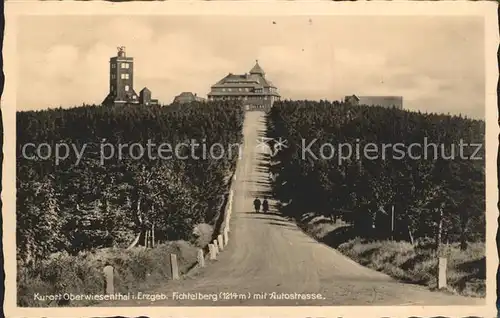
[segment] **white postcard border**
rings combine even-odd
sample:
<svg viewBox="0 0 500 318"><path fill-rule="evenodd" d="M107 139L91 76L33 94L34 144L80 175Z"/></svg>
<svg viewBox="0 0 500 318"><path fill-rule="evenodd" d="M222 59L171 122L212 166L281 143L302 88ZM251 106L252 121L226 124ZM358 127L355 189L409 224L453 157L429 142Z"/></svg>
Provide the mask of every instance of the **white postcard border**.
<svg viewBox="0 0 500 318"><path fill-rule="evenodd" d="M496 88L499 75L496 54L499 42L498 29L497 6L496 2L408 2L404 1L372 2L286 1L186 1L112 3L106 2L8 1L4 4L6 20L3 55L6 81L2 103L4 130L4 151L2 200L4 257L6 278L4 308L6 317L105 317L109 316L188 317L369 317L383 317L435 316L458 317L475 316L496 317L496 272L498 261L495 238L497 230L498 202L497 158L499 133ZM130 307L26 308L16 307L15 187L15 137L16 133L15 120L17 81L16 39L17 29L17 17L22 15L248 15L284 16L289 15L385 15L389 16L444 15L479 15L485 18L486 89L485 93L486 135L486 210L487 236L486 243L487 259L487 287L486 306L349 306L313 307Z"/></svg>

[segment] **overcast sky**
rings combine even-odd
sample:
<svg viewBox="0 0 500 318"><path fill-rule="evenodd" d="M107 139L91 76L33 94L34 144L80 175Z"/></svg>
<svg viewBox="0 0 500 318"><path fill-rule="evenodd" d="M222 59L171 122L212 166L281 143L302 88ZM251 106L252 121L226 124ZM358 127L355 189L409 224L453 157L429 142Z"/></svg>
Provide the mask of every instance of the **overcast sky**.
<svg viewBox="0 0 500 318"><path fill-rule="evenodd" d="M87 103L101 103L108 93L109 58L116 55L116 46L125 46L128 56L134 57L135 67L134 89L138 92L147 85L154 97L166 104L182 91L191 91L205 97L213 84L229 73L244 73L249 71L257 59L269 78L278 88L283 98L296 99L340 99L347 95L399 95L404 97L404 107L411 110L462 114L477 118L484 118L484 26L482 18L470 17L391 17L348 16L300 17L152 16L34 16L20 19L18 43L19 73L18 110L70 107Z"/></svg>

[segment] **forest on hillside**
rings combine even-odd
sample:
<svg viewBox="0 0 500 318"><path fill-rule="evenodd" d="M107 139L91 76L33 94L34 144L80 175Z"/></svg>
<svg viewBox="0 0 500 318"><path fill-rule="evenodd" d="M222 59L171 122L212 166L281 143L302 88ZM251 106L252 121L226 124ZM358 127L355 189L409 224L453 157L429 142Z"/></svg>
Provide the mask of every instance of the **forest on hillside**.
<svg viewBox="0 0 500 318"><path fill-rule="evenodd" d="M242 135L243 111L241 105L231 102L193 103L180 106L125 106L105 107L93 105L73 108L17 112L17 256L19 261L33 265L55 252L64 251L74 255L82 251L114 246L127 246L136 238L145 241L144 233L153 230L155 239L161 242L173 240L190 240L194 226L204 223L213 224L228 187L228 178L235 168L238 152L219 157L203 156L204 150L199 147L192 153L188 147L179 150L183 155L180 160L176 155L167 160L155 156L141 155L139 147L132 149L123 156L111 155L111 146L140 144L145 147L148 142L158 145L166 143L174 146L183 143L202 143L209 146L217 143L222 145L241 144ZM54 151L59 143L69 145L68 157L54 162ZM74 149L80 150L86 147L83 156L78 156ZM35 153L35 146L43 145L39 152ZM109 152L103 161L103 149ZM31 143L31 148L23 147Z"/></svg>
<svg viewBox="0 0 500 318"><path fill-rule="evenodd" d="M283 138L288 143L271 160L271 169L277 177L273 185L274 196L283 204L283 212L298 219L310 213L335 219L340 218L352 224L357 236L379 239L393 238L407 241L428 240L436 244L458 242L464 250L469 242L485 240L485 153L484 146L485 121L455 116L414 112L380 107L352 106L343 103L323 101L282 101L275 104L268 115L268 136L276 140ZM390 147L379 151L377 156L365 157L363 151L368 144L381 145L400 145L399 152ZM431 145L426 155L424 146L411 148L411 156L400 153L412 144L424 145L424 140L437 145L437 152ZM347 147L335 147L342 144L352 145L351 150L361 149L361 156L349 155ZM340 162L339 154L346 151ZM460 153L460 143L465 145Z"/></svg>

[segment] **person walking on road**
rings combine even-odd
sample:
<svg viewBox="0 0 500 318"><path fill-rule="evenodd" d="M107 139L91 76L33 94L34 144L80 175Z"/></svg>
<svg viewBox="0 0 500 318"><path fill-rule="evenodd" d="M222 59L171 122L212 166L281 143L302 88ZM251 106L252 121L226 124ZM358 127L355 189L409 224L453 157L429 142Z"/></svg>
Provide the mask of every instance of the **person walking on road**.
<svg viewBox="0 0 500 318"><path fill-rule="evenodd" d="M264 199L263 203L262 204L263 208L263 212L266 213L269 211L269 204L267 199Z"/></svg>
<svg viewBox="0 0 500 318"><path fill-rule="evenodd" d="M261 202L257 197L253 202L256 214L257 213L259 213L261 204Z"/></svg>

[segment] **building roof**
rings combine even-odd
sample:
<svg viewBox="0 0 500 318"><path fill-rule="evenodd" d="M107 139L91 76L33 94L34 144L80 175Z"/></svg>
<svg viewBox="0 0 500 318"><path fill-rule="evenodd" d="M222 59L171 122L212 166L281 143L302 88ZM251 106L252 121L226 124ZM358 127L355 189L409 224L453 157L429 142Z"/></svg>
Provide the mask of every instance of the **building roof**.
<svg viewBox="0 0 500 318"><path fill-rule="evenodd" d="M258 60L256 60L256 64L254 66L250 71L250 74L256 74L264 76L265 74L264 70L261 68L258 62Z"/></svg>
<svg viewBox="0 0 500 318"><path fill-rule="evenodd" d="M359 102L359 104L373 105L388 106L397 106L402 105L403 101L403 97L399 96L358 96Z"/></svg>
<svg viewBox="0 0 500 318"><path fill-rule="evenodd" d="M214 85L211 87L215 88L220 87L220 88L224 87L239 88L239 87L243 88L247 87L250 88L269 87L276 88L271 81L267 80L264 76L257 74L244 74L240 75L230 73L220 80Z"/></svg>
<svg viewBox="0 0 500 318"><path fill-rule="evenodd" d="M277 88L270 81L265 78L265 73L256 60L256 63L249 73L241 74L236 74L230 73L211 87L258 87L260 86Z"/></svg>
<svg viewBox="0 0 500 318"><path fill-rule="evenodd" d="M195 98L195 94L194 94L191 92L183 92L176 96L177 97L193 98Z"/></svg>
<svg viewBox="0 0 500 318"><path fill-rule="evenodd" d="M255 95L270 96L268 95L280 96L275 85L270 81L265 78L265 73L256 60L256 63L249 73L241 74L237 74L229 73L215 84L211 86L212 89L208 96L217 95L223 96L228 95L240 95L243 93L246 95ZM261 92L257 89L264 89L264 88L268 89L268 92ZM220 90L225 88L228 90ZM245 89L244 91L240 91L241 89Z"/></svg>
<svg viewBox="0 0 500 318"><path fill-rule="evenodd" d="M212 92L211 92L207 95L214 96L239 96L243 95L254 96L279 96L279 94L274 92L273 93L263 92L262 93L256 92L240 92L242 91L226 92L214 91Z"/></svg>
<svg viewBox="0 0 500 318"><path fill-rule="evenodd" d="M174 97L174 102L179 101L185 102L188 101L203 101L206 99L204 98L199 96L195 93L189 92L183 92L178 95Z"/></svg>
<svg viewBox="0 0 500 318"><path fill-rule="evenodd" d="M351 96L347 96L346 95L345 100L349 100L353 98L357 100L358 102L359 100L359 98L355 95L349 95Z"/></svg>
<svg viewBox="0 0 500 318"><path fill-rule="evenodd" d="M140 92L140 93L145 92L150 92L148 93L152 92L146 87L144 87Z"/></svg>
<svg viewBox="0 0 500 318"><path fill-rule="evenodd" d="M244 74L240 75L230 73L217 82L214 86L215 87L219 86L244 87L249 87L258 86L260 83L258 76L248 74Z"/></svg>

